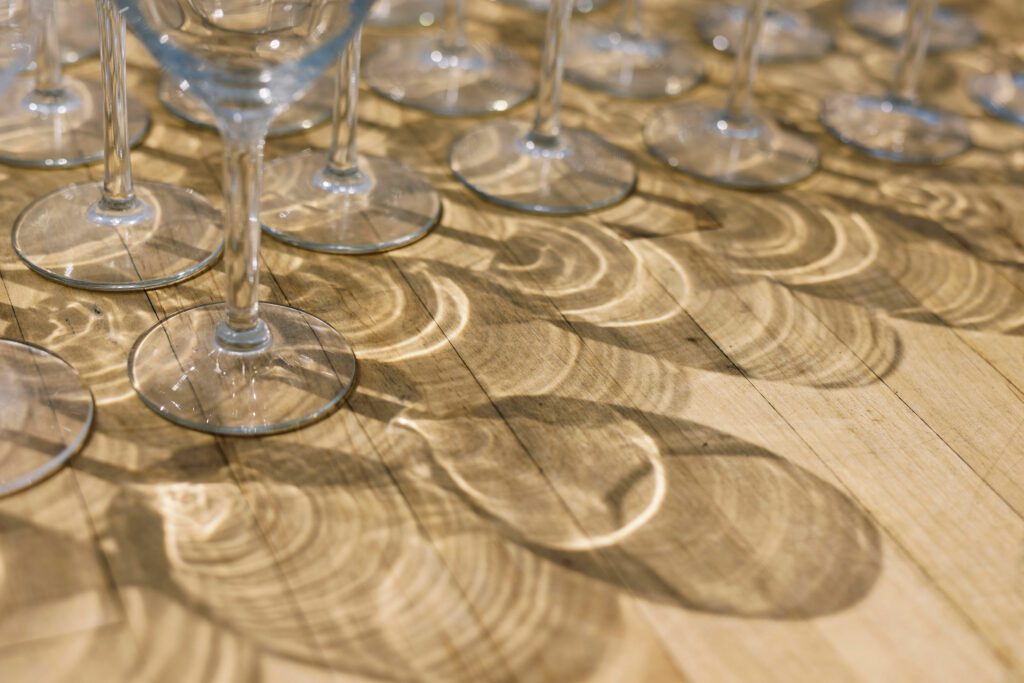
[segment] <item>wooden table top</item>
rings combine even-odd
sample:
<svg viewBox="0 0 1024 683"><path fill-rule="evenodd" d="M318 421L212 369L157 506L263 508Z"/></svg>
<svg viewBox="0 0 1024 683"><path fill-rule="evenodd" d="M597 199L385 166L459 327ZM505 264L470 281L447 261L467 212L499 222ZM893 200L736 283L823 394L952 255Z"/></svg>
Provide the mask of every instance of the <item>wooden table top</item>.
<svg viewBox="0 0 1024 683"><path fill-rule="evenodd" d="M138 334L171 312L222 298L221 270L145 294L103 294L60 287L30 272L0 239L0 334L29 340L61 354L79 370L96 395L97 415L92 439L67 469L32 489L0 500L0 681L19 681L1004 681L1024 678L1024 129L987 118L964 94L964 78L1020 48L1024 11L1018 0L967 4L988 38L980 48L930 59L923 78L926 98L969 117L976 148L940 168L896 167L867 159L832 142L816 120L820 98L838 89L880 90L894 54L848 30L834 1L815 10L837 36L838 50L818 63L763 66L757 88L760 106L817 139L824 153L821 172L785 192L745 193L716 188L673 172L645 153L639 130L656 104L622 101L566 86L564 121L592 128L636 154L640 188L626 203L588 216L550 220L502 210L472 197L444 164L452 137L477 121L439 119L363 96L361 149L399 159L424 172L444 196L443 223L422 242L385 255L355 258L313 254L264 239L262 299L296 305L329 321L350 339L360 359L358 386L341 410L310 428L264 439L215 438L174 426L146 410L128 384L125 359ZM149 105L155 125L134 159L137 176L190 185L219 202L219 138L173 118L156 103L157 70L134 45L130 91ZM1 167L0 212L6 226L31 199L71 182L100 177L98 166L41 172ZM470 8L474 36L500 38L536 61L544 18L475 1ZM720 101L732 62L700 46L712 78L688 97ZM657 6L661 25L692 35L693 1ZM268 159L329 140L324 127L268 144ZM95 59L71 72L96 75Z"/></svg>

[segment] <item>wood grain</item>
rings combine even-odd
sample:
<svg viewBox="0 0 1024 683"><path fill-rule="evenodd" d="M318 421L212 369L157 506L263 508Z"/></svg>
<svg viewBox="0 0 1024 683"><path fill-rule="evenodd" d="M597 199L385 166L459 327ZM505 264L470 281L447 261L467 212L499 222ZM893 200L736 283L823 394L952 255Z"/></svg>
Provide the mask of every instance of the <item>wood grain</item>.
<svg viewBox="0 0 1024 683"><path fill-rule="evenodd" d="M989 39L975 50L932 58L924 71L927 97L969 118L976 148L940 168L894 167L865 159L831 141L817 122L818 102L837 88L879 89L893 54L843 25L839 2L819 3L814 11L837 35L838 50L818 63L762 67L757 90L761 106L820 142L823 170L787 192L746 195L678 176L645 154L639 129L658 103L625 102L566 86L564 121L593 129L634 153L641 173L637 193L621 205L587 216L550 220L497 209L471 196L446 170L447 145L474 120L442 120L362 96L360 144L423 171L444 197L442 224L422 242L385 255L351 258L304 252L265 238L261 298L300 307L334 324L352 342L361 363L358 387L340 411L308 429L258 440L214 438L175 427L149 412L134 396L125 373L126 355L138 335L166 314L222 297L221 268L174 287L141 294L106 294L62 288L33 274L0 243L0 333L58 351L80 371L98 399L95 433L70 467L35 488L0 500L0 681L1024 681L1024 675L1024 129L987 118L964 96L963 79L1015 53L1024 18L1019 2L964 3ZM158 70L135 44L130 49L131 90L154 115L154 129L133 156L137 176L192 186L220 205L218 137L174 119L157 103ZM505 42L536 61L543 19L479 1L469 4L474 35ZM8 226L30 200L66 184L99 177L94 166L65 172L1 168L0 214ZM663 2L651 8L660 24L688 35L701 2ZM729 77L730 60L696 46L709 65L711 81L686 97L718 100ZM327 129L268 143L268 158L328 143ZM397 34L368 35L366 50ZM95 77L95 61L71 71Z"/></svg>

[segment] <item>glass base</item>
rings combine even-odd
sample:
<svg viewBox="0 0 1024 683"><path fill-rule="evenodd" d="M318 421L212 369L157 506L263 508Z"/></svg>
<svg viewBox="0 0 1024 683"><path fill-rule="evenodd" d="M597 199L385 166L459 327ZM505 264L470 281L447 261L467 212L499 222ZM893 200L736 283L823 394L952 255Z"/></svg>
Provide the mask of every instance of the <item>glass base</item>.
<svg viewBox="0 0 1024 683"><path fill-rule="evenodd" d="M13 227L12 240L16 253L32 270L47 278L72 287L95 290L130 291L166 286L196 275L212 266L221 253L223 238L220 213L203 197L192 190L156 182L140 182L134 186L138 203L131 209L115 211L98 207L102 186L100 181L68 186L41 198L23 210Z"/></svg>
<svg viewBox="0 0 1024 683"><path fill-rule="evenodd" d="M227 310L224 304L203 305L177 313L151 328L138 339L130 355L128 369L132 384L144 404L162 417L187 428L222 435L260 435L292 430L323 418L341 403L354 384L357 363L351 347L333 327L312 315L287 306L260 303L261 320L269 334L269 342L250 351L231 350L218 343L218 328L226 318Z"/></svg>
<svg viewBox="0 0 1024 683"><path fill-rule="evenodd" d="M328 120L332 113L334 93L333 69L327 69L330 77L326 75L317 82L303 98L293 103L284 111L272 120L267 137L277 137L299 133L310 129ZM162 78L159 89L159 99L166 109L176 116L194 125L216 130L216 124L212 114L201 100L184 90L173 77L165 73Z"/></svg>
<svg viewBox="0 0 1024 683"><path fill-rule="evenodd" d="M821 57L833 48L833 39L829 32L816 24L807 13L796 10L785 10L780 8L767 10L760 43L759 58L761 62L779 62L813 60ZM748 7L728 4L713 4L698 18L697 27L701 38L716 50L734 55L740 42Z"/></svg>
<svg viewBox="0 0 1024 683"><path fill-rule="evenodd" d="M771 118L755 115L730 122L722 109L701 103L683 103L665 107L657 111L644 130L645 141L653 153L674 168L689 174L722 185L742 189L769 189L789 185L808 177L818 168L819 154L816 145L809 139L782 129Z"/></svg>
<svg viewBox="0 0 1024 683"><path fill-rule="evenodd" d="M906 29L906 14L909 0L849 0L845 7L845 17L854 29L872 39L887 44L895 46L902 42ZM968 15L940 5L936 7L933 16L928 46L929 53L970 48L977 44L981 37L977 27Z"/></svg>
<svg viewBox="0 0 1024 683"><path fill-rule="evenodd" d="M75 370L58 356L33 345L9 339L0 339L0 495L6 495L26 488L56 472L85 442L93 421L94 407L92 395Z"/></svg>
<svg viewBox="0 0 1024 683"><path fill-rule="evenodd" d="M380 95L400 104L444 116L471 116L506 111L530 97L534 91L534 69L516 54L500 46L472 43L456 51L443 47L435 37L422 36L390 41L366 60L364 72L367 84Z"/></svg>
<svg viewBox="0 0 1024 683"><path fill-rule="evenodd" d="M499 205L532 213L555 214L581 213L606 207L619 202L633 191L636 181L636 167L629 154L590 131L565 127L556 141L532 139L530 123L504 120L478 126L464 133L455 140L450 151L450 166L457 177L474 192Z"/></svg>
<svg viewBox="0 0 1024 683"><path fill-rule="evenodd" d="M34 91L34 79L29 75L21 78L11 87L0 108L0 163L33 167L68 167L86 164L102 160L104 151L104 133L102 88L99 82L64 77L65 96L59 100L42 101ZM140 142L148 130L150 119L144 107L133 98L128 98L127 118L129 143L134 145Z"/></svg>
<svg viewBox="0 0 1024 683"><path fill-rule="evenodd" d="M377 0L372 7L367 19L367 25L376 27L393 28L415 26L422 26L426 27L435 24L442 15L444 10L442 0Z"/></svg>
<svg viewBox="0 0 1024 683"><path fill-rule="evenodd" d="M582 22L573 26L566 58L565 74L567 79L588 88L627 98L646 98L678 95L692 88L703 80L704 70L699 60L685 44L662 36L646 36L621 33L613 26L603 26Z"/></svg>
<svg viewBox="0 0 1024 683"><path fill-rule="evenodd" d="M1024 72L1016 73L1000 72L992 74L975 76L969 80L967 87L971 97L992 115L1024 126Z"/></svg>
<svg viewBox="0 0 1024 683"><path fill-rule="evenodd" d="M321 252L357 254L376 253L404 246L421 238L437 223L441 210L440 198L423 176L399 163L381 157L360 156L359 173L344 177L332 176L326 172L327 154L313 149L299 154L275 159L265 165L260 217L265 231L275 238L298 247Z"/></svg>
<svg viewBox="0 0 1024 683"><path fill-rule="evenodd" d="M940 163L966 150L971 143L966 122L956 115L898 99L841 93L827 98L823 103L820 118L826 129L840 141L877 158L897 162L927 164Z"/></svg>
<svg viewBox="0 0 1024 683"><path fill-rule="evenodd" d="M530 10L535 12L546 13L549 8L550 0L498 0L503 4ZM611 0L576 0L574 7L574 12L584 14L594 11L609 4Z"/></svg>

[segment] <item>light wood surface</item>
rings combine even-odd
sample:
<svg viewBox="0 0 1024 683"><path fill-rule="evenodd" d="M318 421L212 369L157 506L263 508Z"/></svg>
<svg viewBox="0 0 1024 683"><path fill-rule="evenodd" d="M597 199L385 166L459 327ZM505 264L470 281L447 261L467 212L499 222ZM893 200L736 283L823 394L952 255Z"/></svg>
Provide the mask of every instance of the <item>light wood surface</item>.
<svg viewBox="0 0 1024 683"><path fill-rule="evenodd" d="M566 86L564 120L594 129L634 153L641 173L636 196L604 212L568 219L537 218L498 209L473 198L446 170L447 146L473 120L443 120L399 108L365 93L361 103L361 149L391 156L425 172L444 197L443 223L422 242L387 255L353 258L313 254L264 239L262 297L302 307L345 333L361 360L358 387L340 411L308 429L259 440L217 439L173 426L149 412L131 392L124 365L137 335L169 313L223 296L221 269L177 286L144 294L108 295L63 288L32 274L0 240L0 334L32 341L61 354L81 372L98 401L95 433L70 468L31 490L0 500L0 681L19 681L724 681L1024 681L1024 129L987 118L964 96L964 78L1021 51L1024 5L1007 1L961 4L990 38L978 49L931 58L923 75L927 98L968 117L977 147L943 168L895 167L866 159L833 143L816 122L820 99L839 88L879 91L894 54L849 31L834 0L814 10L838 36L838 50L819 63L762 67L757 88L760 106L819 140L823 170L786 192L753 194L723 190L674 173L645 154L639 129L657 103L625 102ZM220 203L218 137L175 120L156 103L158 73L141 49L131 47L131 90L154 114L154 130L133 156L137 176L192 186ZM477 0L469 4L474 36L503 40L536 61L544 19ZM0 214L7 226L27 203L47 191L102 173L94 166L65 172L0 168ZM732 63L700 45L712 78L687 98L721 99ZM654 6L660 25L689 36L698 1ZM269 142L268 158L329 141L323 129ZM95 60L71 71L95 77Z"/></svg>

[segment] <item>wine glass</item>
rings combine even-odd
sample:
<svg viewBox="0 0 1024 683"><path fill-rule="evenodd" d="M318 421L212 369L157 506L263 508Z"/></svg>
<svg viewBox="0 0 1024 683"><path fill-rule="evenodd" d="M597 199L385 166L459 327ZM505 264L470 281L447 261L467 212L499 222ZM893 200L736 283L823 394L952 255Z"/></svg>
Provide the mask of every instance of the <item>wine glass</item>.
<svg viewBox="0 0 1024 683"><path fill-rule="evenodd" d="M370 26L392 28L412 26L429 26L433 24L443 11L442 0L376 0L372 8L366 23Z"/></svg>
<svg viewBox="0 0 1024 683"><path fill-rule="evenodd" d="M966 123L962 117L919 103L917 87L927 48L931 21L937 0L911 0L907 21L906 33L889 94L882 96L861 95L843 92L831 96L824 101L820 116L823 126L840 141L872 156L890 161L912 163L940 163L966 150L971 143Z"/></svg>
<svg viewBox="0 0 1024 683"><path fill-rule="evenodd" d="M226 302L188 308L160 322L140 337L129 356L129 373L135 391L149 408L175 423L201 431L230 435L257 435L294 429L326 416L347 394L355 378L356 362L350 346L334 328L319 318L291 307L259 302L259 204L265 136L272 117L303 95L335 60L366 16L371 0L118 0L130 27L160 64L189 85L215 116L224 143L225 239Z"/></svg>
<svg viewBox="0 0 1024 683"><path fill-rule="evenodd" d="M357 153L358 88L361 32L351 40L338 62L336 77L337 96L332 125L331 145L328 151L309 150L268 162L265 166L260 216L264 231L294 246L322 252L360 254L379 252L403 246L423 237L437 222L441 211L440 198L424 177L403 165L385 158Z"/></svg>
<svg viewBox="0 0 1024 683"><path fill-rule="evenodd" d="M972 98L976 101L990 114L1014 123L1024 125L1024 71L999 70L991 74L978 75L971 78L968 82L968 91Z"/></svg>
<svg viewBox="0 0 1024 683"><path fill-rule="evenodd" d="M830 33L822 27L805 11L779 7L769 7L766 11L759 49L759 61L767 63L812 60L822 57L833 48L834 42ZM698 17L697 24L698 32L704 41L718 51L735 55L741 43L749 6L726 3L713 3Z"/></svg>
<svg viewBox="0 0 1024 683"><path fill-rule="evenodd" d="M98 161L104 154L104 126L102 89L98 82L63 76L54 1L46 0L41 3L39 46L35 54L36 68L15 82L0 106L0 162L31 167L69 167ZM149 119L144 108L130 99L125 123L130 145L140 141L148 129Z"/></svg>
<svg viewBox="0 0 1024 683"><path fill-rule="evenodd" d="M133 179L129 141L124 20L111 0L96 0L95 9L99 18L103 100L104 173L102 182L88 182L68 186L42 197L23 210L13 226L12 241L16 253L34 271L61 284L88 289L122 291L146 289L173 284L209 268L220 254L223 242L219 213L206 199L194 191L164 183L148 181L137 182Z"/></svg>
<svg viewBox="0 0 1024 683"><path fill-rule="evenodd" d="M442 27L438 36L415 36L390 41L367 58L365 73L366 82L377 93L398 103L442 116L478 115L505 111L527 99L535 89L530 66L514 52L498 45L472 41L467 38L465 24L465 0L445 0Z"/></svg>
<svg viewBox="0 0 1024 683"><path fill-rule="evenodd" d="M847 21L859 32L875 40L895 46L899 44L904 34L911 0L847 0L844 11ZM933 12L931 34L928 45L928 51L935 52L969 48L977 44L981 37L979 30L969 16L947 7L937 6Z"/></svg>
<svg viewBox="0 0 1024 683"><path fill-rule="evenodd" d="M0 496L21 490L50 475L62 466L85 442L93 420L94 406L92 395L75 370L59 357L35 345L8 338L0 338ZM37 17L33 15L38 11L44 16L50 9L44 6L53 0L9 0L0 7L0 94L4 94L19 72L28 66L36 39ZM13 325L18 326L18 312L15 307Z"/></svg>
<svg viewBox="0 0 1024 683"><path fill-rule="evenodd" d="M697 85L704 78L704 69L699 59L694 56L686 44L664 33L650 33L643 24L641 0L624 0L618 21L615 25L581 22L573 26L567 51L565 71L566 78L585 87L623 97L644 98L678 95Z"/></svg>
<svg viewBox="0 0 1024 683"><path fill-rule="evenodd" d="M460 135L451 146L449 161L454 174L471 189L486 199L503 206L535 213L566 214L595 210L617 203L633 191L636 181L636 168L628 153L587 130L562 126L560 120L560 101L564 61L563 52L568 36L573 5L571 0L553 0L548 11L535 118L532 123L515 120L500 120L477 126Z"/></svg>
<svg viewBox="0 0 1024 683"><path fill-rule="evenodd" d="M697 102L687 102L665 106L657 111L645 127L644 136L649 150L677 170L723 185L743 189L768 189L792 184L807 177L818 168L819 152L813 141L780 127L772 118L752 110L753 88L758 60L758 44L765 18L767 0L754 0L746 17L729 94L724 108Z"/></svg>

